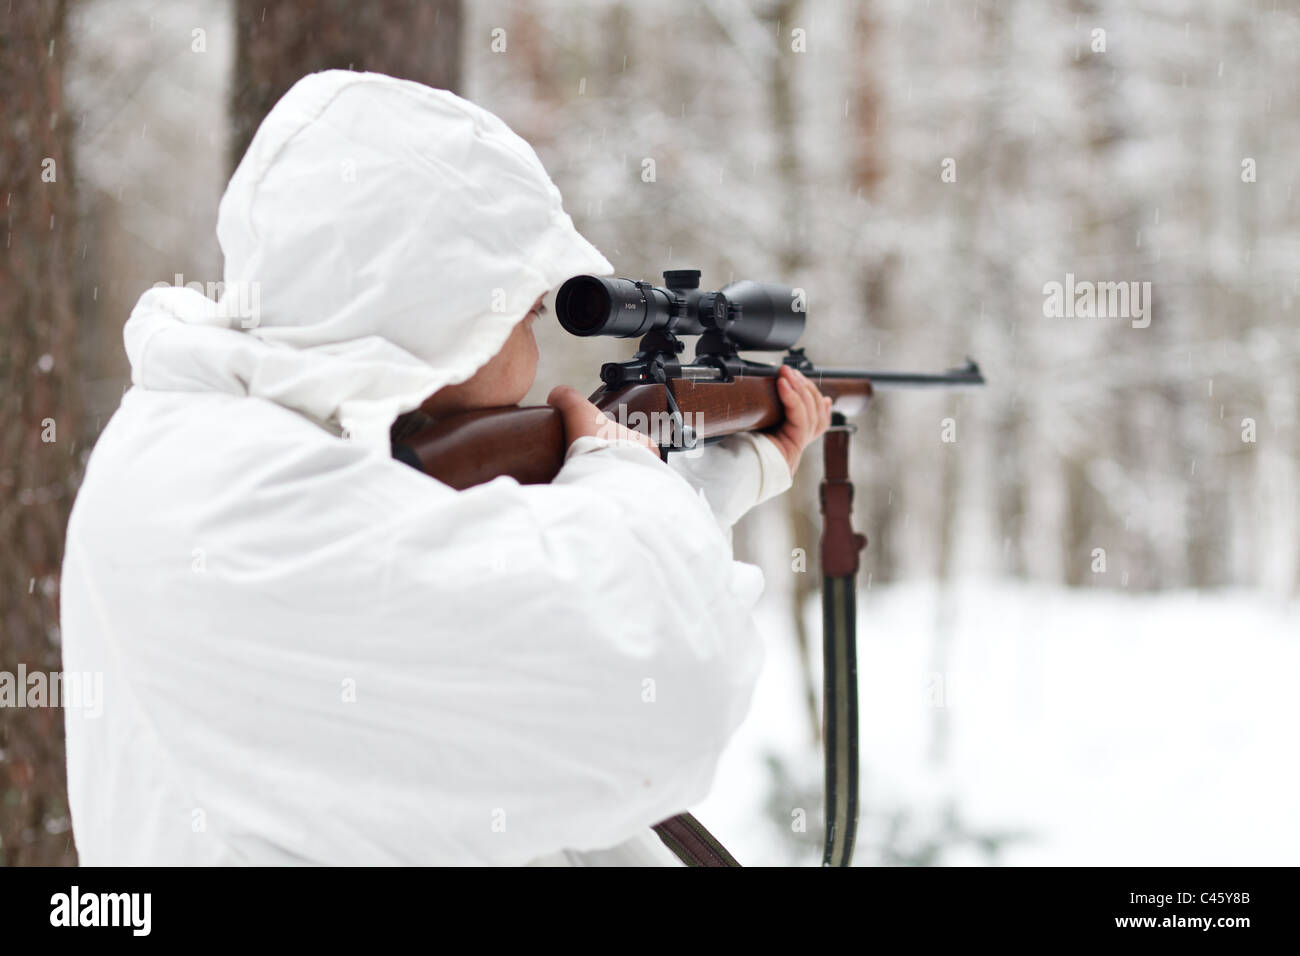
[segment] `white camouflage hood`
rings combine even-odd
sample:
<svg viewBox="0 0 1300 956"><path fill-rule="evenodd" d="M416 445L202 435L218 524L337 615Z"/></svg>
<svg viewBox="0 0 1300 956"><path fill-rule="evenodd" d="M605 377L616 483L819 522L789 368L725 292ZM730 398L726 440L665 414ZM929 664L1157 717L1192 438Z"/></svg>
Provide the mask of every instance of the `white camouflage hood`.
<svg viewBox="0 0 1300 956"><path fill-rule="evenodd" d="M308 75L293 86L267 115L219 203L217 233L225 258L225 291L219 304L189 288L153 288L142 296L123 330L134 385L149 390L230 392L268 399L386 452L390 422L442 387L464 381L495 354L538 297L575 274L612 274L613 266L575 228L554 185L531 147L491 113L449 92L378 74L333 70Z"/></svg>

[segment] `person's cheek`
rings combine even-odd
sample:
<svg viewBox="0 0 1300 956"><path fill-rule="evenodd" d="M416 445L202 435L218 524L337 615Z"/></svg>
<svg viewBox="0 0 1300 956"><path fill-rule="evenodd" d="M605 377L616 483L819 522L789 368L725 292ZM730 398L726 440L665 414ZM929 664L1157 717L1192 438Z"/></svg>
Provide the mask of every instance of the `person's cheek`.
<svg viewBox="0 0 1300 956"><path fill-rule="evenodd" d="M535 334L531 322L527 331L527 354L529 359L530 371L530 379L536 375L536 371L539 359L539 348Z"/></svg>
<svg viewBox="0 0 1300 956"><path fill-rule="evenodd" d="M519 364L517 370L520 398L531 388L536 378L539 359L539 351L536 339L530 322L525 331L519 352Z"/></svg>

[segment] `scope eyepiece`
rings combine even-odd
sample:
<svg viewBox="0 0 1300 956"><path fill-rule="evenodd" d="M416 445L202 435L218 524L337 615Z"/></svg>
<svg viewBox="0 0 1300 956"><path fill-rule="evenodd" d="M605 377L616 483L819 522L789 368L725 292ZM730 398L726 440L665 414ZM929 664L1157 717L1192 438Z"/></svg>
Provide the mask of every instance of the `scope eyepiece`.
<svg viewBox="0 0 1300 956"><path fill-rule="evenodd" d="M792 347L802 333L805 321L801 297L790 287L748 280L730 283L721 290L700 292L698 270L669 270L664 273L665 285L661 287L642 280L580 276L569 279L559 289L555 303L555 313L565 331L581 336L641 337L655 330L680 335L720 334L736 349L775 351Z"/></svg>

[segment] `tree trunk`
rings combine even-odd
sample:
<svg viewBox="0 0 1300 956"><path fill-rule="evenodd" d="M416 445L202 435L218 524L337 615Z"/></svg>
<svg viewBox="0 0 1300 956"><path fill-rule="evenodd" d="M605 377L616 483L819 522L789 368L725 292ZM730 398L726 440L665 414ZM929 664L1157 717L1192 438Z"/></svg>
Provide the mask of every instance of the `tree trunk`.
<svg viewBox="0 0 1300 956"><path fill-rule="evenodd" d="M790 228L779 240L777 252L778 275L793 277L805 264L803 228L807 218L803 191L795 98L793 54L784 39L799 8L799 0L778 0L763 13L765 23L776 33L776 45L770 65L768 93L783 222ZM813 456L812 449L804 457L805 467L796 473L792 490L785 499L791 539L808 553L807 571L794 575L791 609L810 732L813 740L820 741L821 718L817 708L815 682L810 666L810 637L804 613L808 603L817 592L820 580L819 563L815 557L819 531L816 518L801 506L813 492L813 468L808 467Z"/></svg>
<svg viewBox="0 0 1300 956"><path fill-rule="evenodd" d="M0 406L6 426L0 434L0 577L0 672L7 672L22 703L35 704L17 680L19 667L49 675L60 670L58 586L66 524L80 468L78 447L83 421L77 364L78 343L73 263L76 253L74 179L70 161L70 127L63 103L66 3L61 0L15 4L0 20L0 97L6 115L0 147L0 179L4 184L4 241L0 245L0 320L4 327L5 347L0 353ZM66 794L62 708L46 706L0 706L0 865L75 865Z"/></svg>
<svg viewBox="0 0 1300 956"><path fill-rule="evenodd" d="M369 0L363 4L350 0L299 0L293 4L271 3L266 0L236 0L236 59L231 88L230 168L232 172L244 154L259 124L279 98L299 79L309 73L333 68L378 72L455 92L461 84L460 38L462 18L460 0Z"/></svg>

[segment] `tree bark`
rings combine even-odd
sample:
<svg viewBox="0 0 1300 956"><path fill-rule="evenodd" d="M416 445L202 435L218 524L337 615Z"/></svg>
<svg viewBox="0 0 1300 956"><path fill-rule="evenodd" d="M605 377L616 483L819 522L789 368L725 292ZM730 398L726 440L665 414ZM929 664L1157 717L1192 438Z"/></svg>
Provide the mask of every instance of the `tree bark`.
<svg viewBox="0 0 1300 956"><path fill-rule="evenodd" d="M460 0L306 0L291 3L272 3L267 0L236 0L236 59L231 88L231 130L229 168L233 171L247 149L259 124L279 98L302 76L321 70L342 69L377 72L456 92L461 84L460 38L462 18Z"/></svg>
<svg viewBox="0 0 1300 956"><path fill-rule="evenodd" d="M17 680L19 667L48 676L60 670L58 587L66 524L80 471L79 440L83 423L77 359L78 345L74 268L77 246L73 172L70 160L70 126L63 104L66 4L61 0L15 4L0 20L0 99L6 112L0 149L0 182L4 182L4 240L0 245L0 315L5 343L0 355L0 402L5 426L0 435L0 575L0 672L7 672L25 706L0 706L0 865L73 865L76 861L67 806L62 708L36 705Z"/></svg>
<svg viewBox="0 0 1300 956"><path fill-rule="evenodd" d="M793 277L806 263L802 231L807 219L799 144L793 55L785 38L799 9L799 0L777 0L763 14L764 21L776 34L776 44L770 64L768 93L783 222L790 228L787 234L779 240L777 252L778 274ZM807 571L794 575L791 609L810 733L814 741L821 740L821 719L817 704L815 680L810 668L810 636L805 615L808 602L817 593L820 575L816 552L819 530L816 517L800 504L815 494L814 466L810 467L816 449L810 449L804 456L804 467L794 477L793 489L786 497L786 510L792 541L807 552Z"/></svg>

